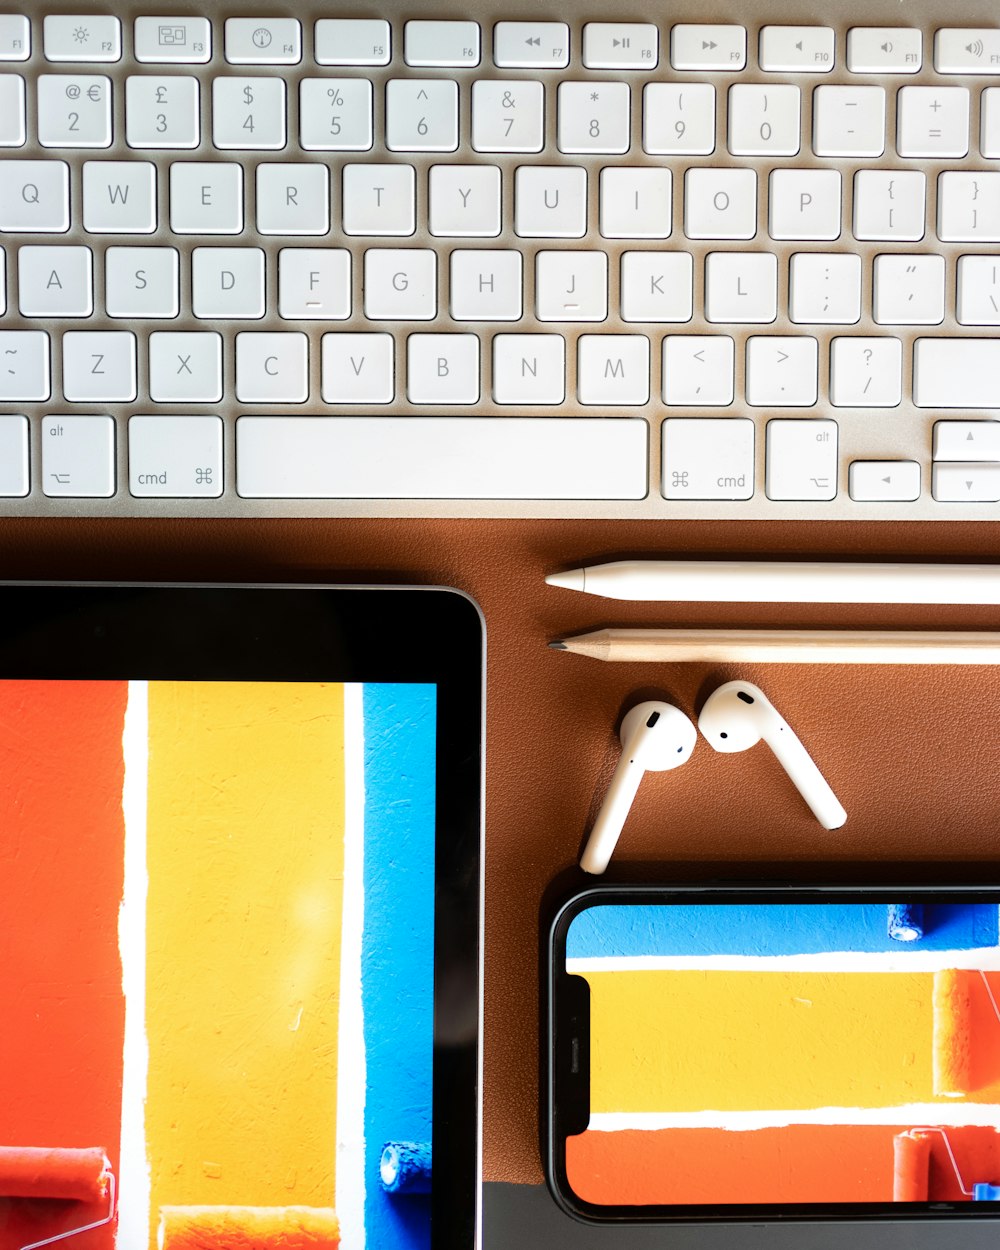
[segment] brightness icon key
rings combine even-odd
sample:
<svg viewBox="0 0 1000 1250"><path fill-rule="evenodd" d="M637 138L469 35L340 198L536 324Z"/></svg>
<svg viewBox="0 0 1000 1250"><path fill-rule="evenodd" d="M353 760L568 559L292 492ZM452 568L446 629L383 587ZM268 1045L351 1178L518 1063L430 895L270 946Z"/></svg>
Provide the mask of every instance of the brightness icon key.
<svg viewBox="0 0 1000 1250"><path fill-rule="evenodd" d="M54 62L79 62L112 63L119 61L122 53L121 24L117 17L108 15L51 15L45 17L43 27L43 42L45 59Z"/></svg>

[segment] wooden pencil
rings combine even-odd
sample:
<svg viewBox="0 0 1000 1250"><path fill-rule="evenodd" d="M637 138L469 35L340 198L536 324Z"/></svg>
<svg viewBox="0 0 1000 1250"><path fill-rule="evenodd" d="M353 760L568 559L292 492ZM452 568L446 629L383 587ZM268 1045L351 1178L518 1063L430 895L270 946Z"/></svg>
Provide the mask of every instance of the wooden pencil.
<svg viewBox="0 0 1000 1250"><path fill-rule="evenodd" d="M1000 664L1000 633L981 631L875 631L788 629L773 630L608 628L551 642L549 647L605 661L628 662L702 662L864 664Z"/></svg>

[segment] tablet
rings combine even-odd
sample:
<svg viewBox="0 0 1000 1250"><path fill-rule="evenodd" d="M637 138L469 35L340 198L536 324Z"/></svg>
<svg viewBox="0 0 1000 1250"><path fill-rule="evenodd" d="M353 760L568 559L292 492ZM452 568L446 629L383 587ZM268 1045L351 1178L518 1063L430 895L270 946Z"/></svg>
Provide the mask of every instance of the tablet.
<svg viewBox="0 0 1000 1250"><path fill-rule="evenodd" d="M34 1245L80 1228L88 1250L270 1249L467 1250L479 1243L483 637L479 608L461 593L439 589L242 586L7 585L0 590L0 1223L3 1247Z"/></svg>
<svg viewBox="0 0 1000 1250"><path fill-rule="evenodd" d="M581 1219L603 1222L873 1222L885 1237L894 1221L940 1228L946 1245L958 1226L1000 1217L1000 889L983 888L788 888L606 887L587 891L565 905L553 926L550 979L550 1182L562 1206Z"/></svg>

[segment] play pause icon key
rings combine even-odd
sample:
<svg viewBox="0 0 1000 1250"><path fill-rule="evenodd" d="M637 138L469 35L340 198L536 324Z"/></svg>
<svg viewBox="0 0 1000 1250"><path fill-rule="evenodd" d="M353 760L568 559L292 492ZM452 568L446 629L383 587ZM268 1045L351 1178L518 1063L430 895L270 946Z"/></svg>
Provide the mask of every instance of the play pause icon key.
<svg viewBox="0 0 1000 1250"><path fill-rule="evenodd" d="M583 30L583 63L587 68L600 69L653 69L658 63L658 33L655 25L635 23L588 23Z"/></svg>
<svg viewBox="0 0 1000 1250"><path fill-rule="evenodd" d="M566 67L569 63L570 49L570 35L568 24L557 22L537 22L501 21L494 26L494 62L499 68L513 68L553 69Z"/></svg>

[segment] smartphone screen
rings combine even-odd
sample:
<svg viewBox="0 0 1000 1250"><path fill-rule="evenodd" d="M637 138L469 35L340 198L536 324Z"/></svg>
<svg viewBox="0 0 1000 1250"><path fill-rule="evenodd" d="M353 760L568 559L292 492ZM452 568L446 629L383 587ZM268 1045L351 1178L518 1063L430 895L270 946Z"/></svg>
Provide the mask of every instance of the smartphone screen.
<svg viewBox="0 0 1000 1250"><path fill-rule="evenodd" d="M564 908L553 929L550 1168L561 1199L576 1213L591 1217L760 1216L766 1211L807 1216L884 1211L1000 1213L1000 892L950 892L900 900L885 892L803 896L627 891L590 891Z"/></svg>

